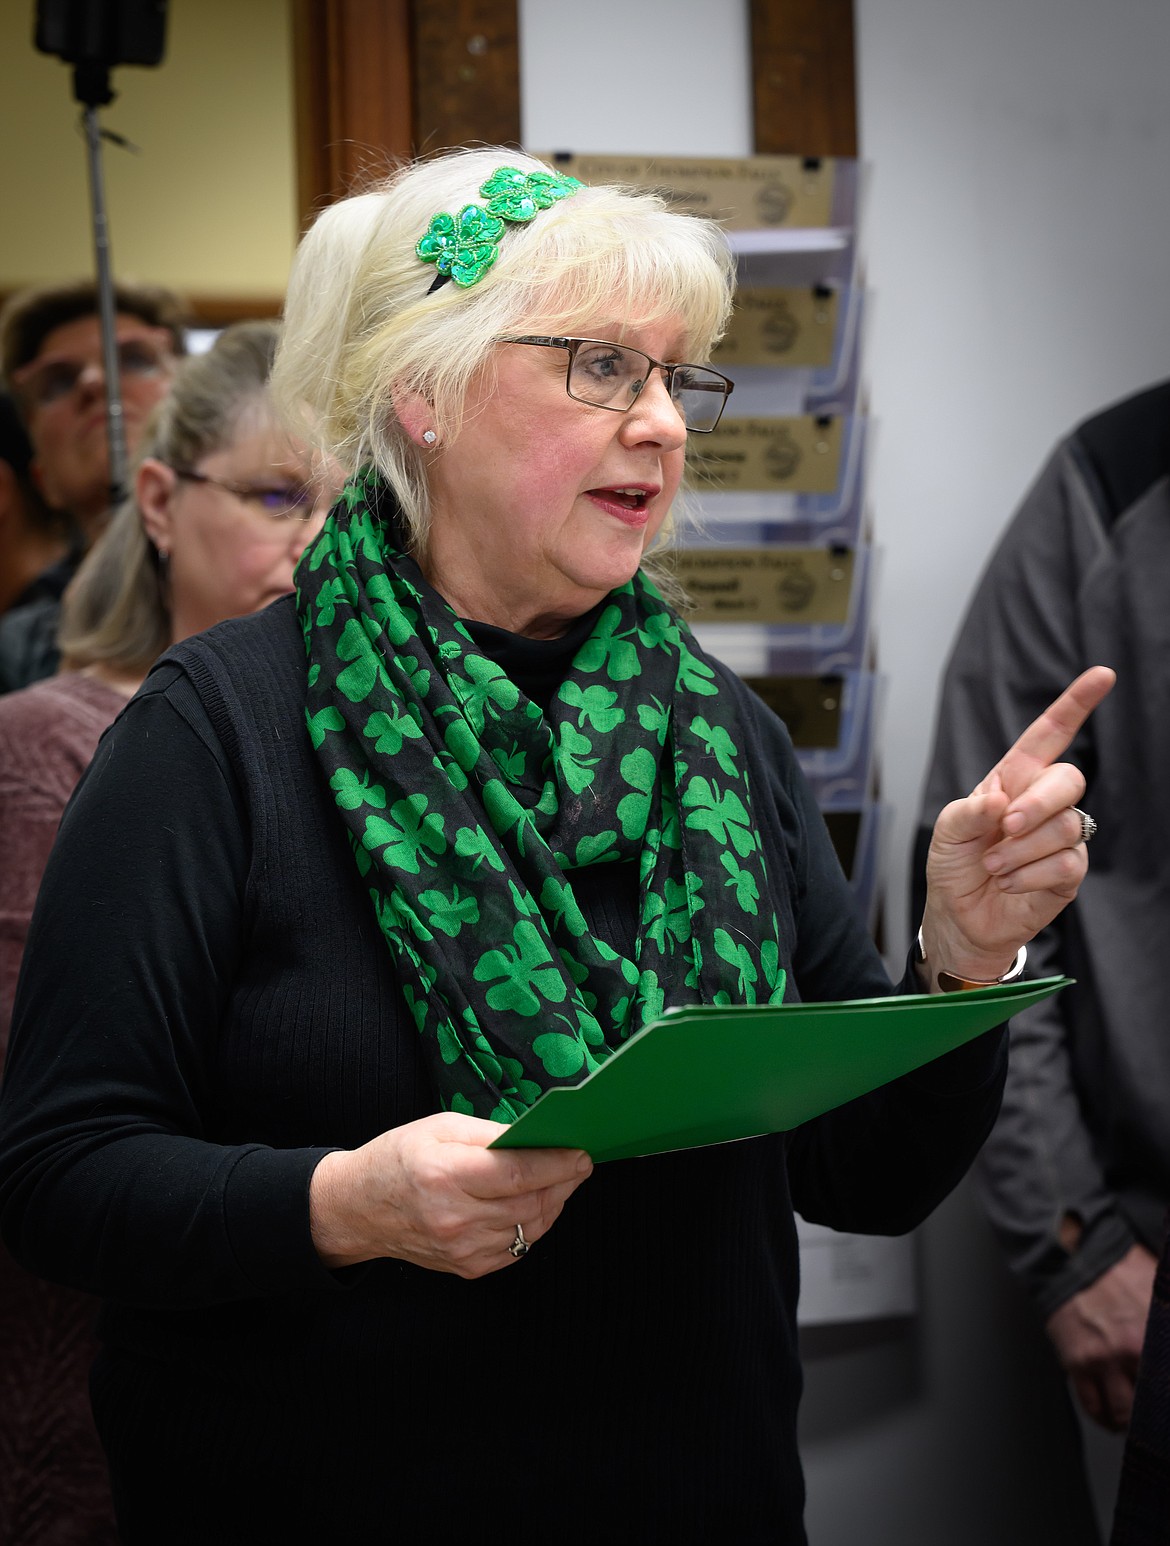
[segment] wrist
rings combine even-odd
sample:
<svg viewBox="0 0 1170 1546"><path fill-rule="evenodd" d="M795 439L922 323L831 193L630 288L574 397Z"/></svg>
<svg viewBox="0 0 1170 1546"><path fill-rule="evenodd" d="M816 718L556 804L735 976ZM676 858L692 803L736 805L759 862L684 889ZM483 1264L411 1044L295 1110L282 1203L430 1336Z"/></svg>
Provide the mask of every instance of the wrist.
<svg viewBox="0 0 1170 1546"><path fill-rule="evenodd" d="M1022 976L1027 958L1026 947L1021 945L1012 959L1005 959L1002 954L978 952L950 940L924 920L917 934L912 954L920 979L925 981L929 992L945 992L966 991L1016 981Z"/></svg>
<svg viewBox="0 0 1170 1546"><path fill-rule="evenodd" d="M336 1269L367 1259L367 1254L360 1249L352 1225L349 1201L352 1194L351 1171L354 1155L352 1151L338 1150L325 1154L311 1175L309 1190L310 1231L315 1249L326 1267Z"/></svg>

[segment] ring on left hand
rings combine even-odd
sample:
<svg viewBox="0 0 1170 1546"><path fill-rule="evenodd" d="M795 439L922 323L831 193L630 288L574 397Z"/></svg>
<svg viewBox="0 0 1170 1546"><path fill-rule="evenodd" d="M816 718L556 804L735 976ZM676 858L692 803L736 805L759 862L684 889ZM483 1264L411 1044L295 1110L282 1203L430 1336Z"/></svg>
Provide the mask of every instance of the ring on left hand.
<svg viewBox="0 0 1170 1546"><path fill-rule="evenodd" d="M1072 807L1074 814L1080 819L1081 825L1080 842L1086 844L1091 840L1098 830L1098 825L1094 818L1086 812L1076 807Z"/></svg>
<svg viewBox="0 0 1170 1546"><path fill-rule="evenodd" d="M515 1237L513 1241L507 1248L510 1254L516 1259L520 1259L529 1251L531 1243L525 1238L521 1224L517 1223L515 1227Z"/></svg>

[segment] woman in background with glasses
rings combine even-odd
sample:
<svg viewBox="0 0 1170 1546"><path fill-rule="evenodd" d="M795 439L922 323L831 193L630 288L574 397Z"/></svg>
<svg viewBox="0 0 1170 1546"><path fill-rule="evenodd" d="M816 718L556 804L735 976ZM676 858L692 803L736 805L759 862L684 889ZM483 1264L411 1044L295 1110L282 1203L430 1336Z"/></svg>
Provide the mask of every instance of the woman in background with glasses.
<svg viewBox="0 0 1170 1546"><path fill-rule="evenodd" d="M38 1272L83 1284L109 1302L92 1387L125 1542L618 1541L802 1542L795 1213L854 1231L913 1227L959 1178L994 1118L1003 1074L1004 1040L996 1032L794 1133L597 1166L578 1150L490 1151L491 1138L553 1086L577 1083L667 1005L867 997L895 992L862 925L783 726L729 671L704 653L646 572L682 479L687 434L715 427L731 385L704 363L727 321L734 270L720 231L645 194L581 185L513 152L481 150L425 161L322 213L295 262L274 382L290 412L351 478L297 573L297 597L173 649L107 738L61 830L30 941L1 1116L0 1208L7 1237ZM1036 723L974 795L941 816L921 937L928 965L908 963L900 991L922 991L942 967L971 980L1009 975L1023 942L1074 893L1085 868L1075 769L1054 760L1111 680L1092 671Z"/></svg>
<svg viewBox="0 0 1170 1546"><path fill-rule="evenodd" d="M66 592L61 627L64 673L0 700L0 1049L7 1039L18 968L39 883L65 804L104 732L167 646L219 621L256 610L291 590L294 562L319 529L335 486L322 491L307 452L277 426L266 387L279 331L275 323L254 322L227 328L206 355L186 361L143 436L132 498L117 512ZM88 1410L87 1373L95 1348L91 1327L96 1307L89 1297L38 1283L2 1253L0 1257L0 1358L4 1395L0 1403L0 1538L11 1546L50 1539L64 1543L116 1540L103 1460ZM83 985L88 994L106 991L100 974Z"/></svg>

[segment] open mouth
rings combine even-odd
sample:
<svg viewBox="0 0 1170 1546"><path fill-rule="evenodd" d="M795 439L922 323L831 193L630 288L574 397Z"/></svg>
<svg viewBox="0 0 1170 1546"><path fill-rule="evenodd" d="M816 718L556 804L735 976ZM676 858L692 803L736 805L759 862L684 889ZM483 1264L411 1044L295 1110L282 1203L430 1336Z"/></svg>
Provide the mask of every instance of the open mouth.
<svg viewBox="0 0 1170 1546"><path fill-rule="evenodd" d="M632 487L622 487L620 488L603 488L590 491L597 497L618 505L630 511L643 511L648 504L649 496L646 490Z"/></svg>

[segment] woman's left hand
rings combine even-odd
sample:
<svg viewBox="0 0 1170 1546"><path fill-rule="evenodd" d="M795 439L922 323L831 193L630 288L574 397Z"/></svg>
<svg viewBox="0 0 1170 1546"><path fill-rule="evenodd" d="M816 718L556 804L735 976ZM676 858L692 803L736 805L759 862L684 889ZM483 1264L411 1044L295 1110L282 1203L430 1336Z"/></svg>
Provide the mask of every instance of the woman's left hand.
<svg viewBox="0 0 1170 1546"><path fill-rule="evenodd" d="M1085 791L1085 778L1074 765L1057 761L1114 683L1115 672L1099 665L1084 672L1024 733L970 795L945 807L936 821L927 862L927 902L921 930L933 985L938 969L976 980L991 981L1009 971L1020 946L1035 936L1074 898L1088 866L1077 806Z"/></svg>

